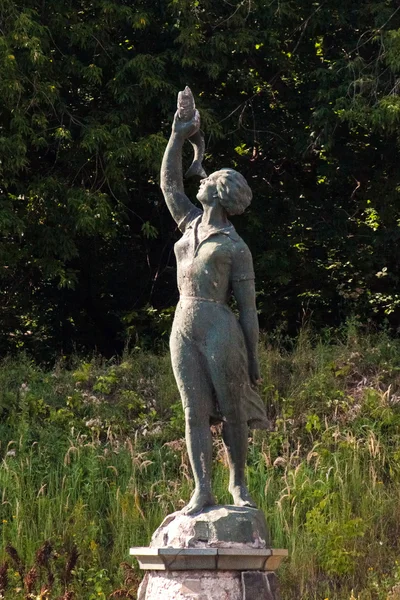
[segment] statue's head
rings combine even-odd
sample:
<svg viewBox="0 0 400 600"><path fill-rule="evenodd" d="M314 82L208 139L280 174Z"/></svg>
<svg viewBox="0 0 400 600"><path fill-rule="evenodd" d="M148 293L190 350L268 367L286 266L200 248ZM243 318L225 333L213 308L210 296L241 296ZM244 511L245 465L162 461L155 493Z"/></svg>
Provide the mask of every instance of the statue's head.
<svg viewBox="0 0 400 600"><path fill-rule="evenodd" d="M201 181L199 190L197 197L200 202L208 204L207 200L218 197L220 203L229 215L235 215L242 214L249 205L252 199L252 192L245 178L238 172L229 168L225 168L211 174L210 176Z"/></svg>

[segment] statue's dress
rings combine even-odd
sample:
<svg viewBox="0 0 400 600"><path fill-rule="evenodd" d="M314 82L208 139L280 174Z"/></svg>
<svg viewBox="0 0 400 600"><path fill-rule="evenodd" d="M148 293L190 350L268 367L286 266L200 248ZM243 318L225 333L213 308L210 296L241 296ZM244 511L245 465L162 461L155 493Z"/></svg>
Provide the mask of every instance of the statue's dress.
<svg viewBox="0 0 400 600"><path fill-rule="evenodd" d="M219 229L210 229L206 238L199 242L198 231L203 212L194 207L179 225L184 236L175 244L180 298L176 311L170 341L172 364L183 405L192 420L204 423L207 418L210 423L225 421L238 424L247 422L251 428L269 428L264 403L250 384L248 368L248 356L243 333L238 320L227 304L232 290L232 282L253 279L254 275L251 253L232 225Z"/></svg>

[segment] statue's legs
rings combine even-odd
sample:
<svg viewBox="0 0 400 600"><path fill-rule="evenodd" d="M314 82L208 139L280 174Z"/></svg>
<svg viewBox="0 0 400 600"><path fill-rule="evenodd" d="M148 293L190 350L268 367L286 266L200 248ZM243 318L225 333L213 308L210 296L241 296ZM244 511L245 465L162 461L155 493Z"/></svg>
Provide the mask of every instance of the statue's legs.
<svg viewBox="0 0 400 600"><path fill-rule="evenodd" d="M210 427L208 423L204 424L204 419L200 420L193 416L191 409L187 408L185 411L186 423L186 444L195 482L195 489L191 499L188 505L181 510L186 514L193 514L200 511L206 506L211 505L215 505L215 499L212 493L211 488L212 454L212 437Z"/></svg>
<svg viewBox="0 0 400 600"><path fill-rule="evenodd" d="M223 439L227 454L230 471L230 477L229 490L236 506L256 506L247 489L245 479L245 470L248 441L248 415L253 399L250 395L251 389L249 385L247 365L247 352L242 331L233 313L226 306L214 307L215 315L215 327L208 329L205 345L208 369L210 376L216 403L220 413L223 417Z"/></svg>
<svg viewBox="0 0 400 600"><path fill-rule="evenodd" d="M248 441L248 425L244 422L240 423L224 422L223 427L223 440L227 454L230 472L229 490L233 498L234 505L256 507L255 503L248 491L245 479L245 471Z"/></svg>
<svg viewBox="0 0 400 600"><path fill-rule="evenodd" d="M229 488L236 506L254 506L254 502L249 494L245 482L245 469L248 440L248 424L249 409L254 401L248 381L247 364L247 354L242 333L234 315L227 307L210 303L202 302L187 306L178 305L170 340L172 365L185 412L187 449L195 481L195 490L189 503L182 511L188 514L199 512L203 507L215 503L211 490L212 450L212 439L210 429L210 418L223 417L223 436L230 468L230 483ZM262 403L258 396L254 394L256 400Z"/></svg>
<svg viewBox="0 0 400 600"><path fill-rule="evenodd" d="M200 511L206 506L216 504L211 489L212 457L212 438L210 428L210 419L212 408L213 389L204 358L195 341L187 335L182 335L179 330L171 335L171 350L172 364L185 413L185 427L186 445L195 483L195 489L189 504L181 510L186 514L193 514Z"/></svg>

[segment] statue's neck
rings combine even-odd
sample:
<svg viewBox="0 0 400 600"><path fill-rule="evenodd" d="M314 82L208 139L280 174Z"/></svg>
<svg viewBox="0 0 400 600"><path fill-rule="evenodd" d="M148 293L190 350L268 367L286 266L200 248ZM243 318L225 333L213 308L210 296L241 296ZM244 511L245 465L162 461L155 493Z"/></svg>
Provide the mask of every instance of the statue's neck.
<svg viewBox="0 0 400 600"><path fill-rule="evenodd" d="M221 228L229 226L229 222L228 220L226 210L218 203L210 206L203 206L204 210L201 221L201 229L214 228Z"/></svg>

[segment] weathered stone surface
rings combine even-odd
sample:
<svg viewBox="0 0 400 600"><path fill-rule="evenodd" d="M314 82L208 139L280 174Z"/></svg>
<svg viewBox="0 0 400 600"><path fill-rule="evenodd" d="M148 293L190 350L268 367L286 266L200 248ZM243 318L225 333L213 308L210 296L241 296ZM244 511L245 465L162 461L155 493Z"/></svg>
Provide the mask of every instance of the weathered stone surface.
<svg viewBox="0 0 400 600"><path fill-rule="evenodd" d="M140 569L151 570L196 570L200 569L207 570L215 570L217 567L217 554L218 550L214 548L160 548L138 547L130 549L130 555L136 557L139 563Z"/></svg>
<svg viewBox="0 0 400 600"><path fill-rule="evenodd" d="M256 571L248 571L241 574L243 593L243 600L275 600L268 581L264 573Z"/></svg>
<svg viewBox="0 0 400 600"><path fill-rule="evenodd" d="M240 548L219 548L217 558L217 568L223 570L264 570L267 561L272 550L270 549L251 549L247 546Z"/></svg>
<svg viewBox="0 0 400 600"><path fill-rule="evenodd" d="M169 515L152 536L150 547L174 547L178 548L211 547L244 547L263 549L270 547L270 540L264 515L261 511L248 507L216 506L206 508L198 515L186 515L179 512Z"/></svg>
<svg viewBox="0 0 400 600"><path fill-rule="evenodd" d="M268 571L274 571L278 569L283 559L287 557L288 555L288 551L284 549L274 549L271 555L267 560L265 568Z"/></svg>
<svg viewBox="0 0 400 600"><path fill-rule="evenodd" d="M271 595L274 600L281 600L279 585L279 582L277 577L275 573L271 572L266 572L265 575L267 581L269 586Z"/></svg>
<svg viewBox="0 0 400 600"><path fill-rule="evenodd" d="M208 569L212 570L216 569L217 550L212 548L205 548L199 549L195 556L191 554L189 549L164 548L159 550L163 560L166 570Z"/></svg>
<svg viewBox="0 0 400 600"><path fill-rule="evenodd" d="M280 600L278 581L275 574L258 571L245 571L241 573L232 571L216 571L212 572L196 571L171 571L165 572L155 571L146 575L139 589L138 600L266 600Z"/></svg>
<svg viewBox="0 0 400 600"><path fill-rule="evenodd" d="M280 600L277 580L275 574L254 571L238 573L229 571L219 572L189 571L170 571L166 572L156 572L148 573L139 590L138 600L276 600Z"/></svg>
<svg viewBox="0 0 400 600"><path fill-rule="evenodd" d="M137 596L137 600L145 600L146 596L147 586L149 578L149 573L146 572L142 581L139 587Z"/></svg>
<svg viewBox="0 0 400 600"><path fill-rule="evenodd" d="M239 573L225 572L220 572L216 571L208 573L201 571L182 572L176 571L169 571L167 572L156 572L150 573L147 585L145 600L242 600L242 587Z"/></svg>
<svg viewBox="0 0 400 600"><path fill-rule="evenodd" d="M183 584L180 591L189 594L201 594L202 592L201 580L198 576L198 578L189 578L185 579Z"/></svg>
<svg viewBox="0 0 400 600"><path fill-rule="evenodd" d="M271 571L270 565L272 561L274 569L278 568L281 562L288 554L287 550L270 548L262 549L256 549L243 545L242 547L226 548L222 547L216 548L161 548L135 547L130 549L130 555L136 557L141 569L150 570L231 570L246 571L250 570Z"/></svg>

